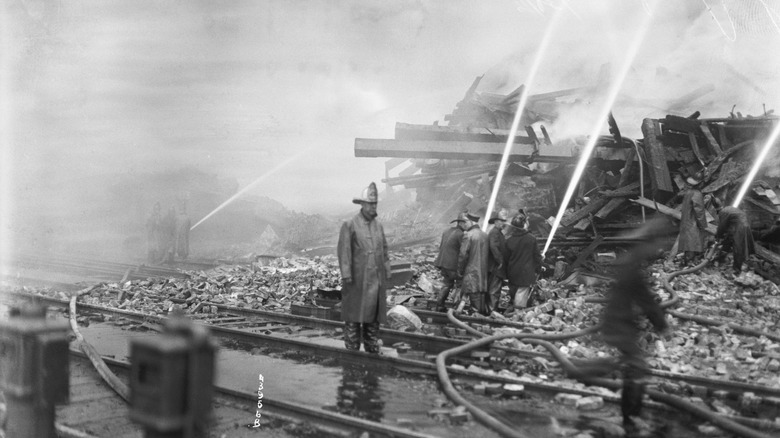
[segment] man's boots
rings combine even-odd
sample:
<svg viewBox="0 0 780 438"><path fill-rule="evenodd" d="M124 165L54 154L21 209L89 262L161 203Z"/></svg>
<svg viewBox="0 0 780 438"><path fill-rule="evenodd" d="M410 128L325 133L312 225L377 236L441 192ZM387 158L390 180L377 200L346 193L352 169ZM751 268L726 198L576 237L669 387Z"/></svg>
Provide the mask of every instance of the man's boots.
<svg viewBox="0 0 780 438"><path fill-rule="evenodd" d="M360 328L361 324L353 322L345 322L344 332L344 336L345 348L349 350L359 350L361 342L361 332Z"/></svg>
<svg viewBox="0 0 780 438"><path fill-rule="evenodd" d="M624 421L624 425L633 425L633 421L629 418L632 416L639 416L642 409L642 401L645 390L643 383L640 383L628 378L624 378L621 402L621 407Z"/></svg>
<svg viewBox="0 0 780 438"><path fill-rule="evenodd" d="M362 325L363 331L363 341L364 347L366 352L376 354L380 353L379 338L379 331L380 325L377 321L373 323L365 323Z"/></svg>

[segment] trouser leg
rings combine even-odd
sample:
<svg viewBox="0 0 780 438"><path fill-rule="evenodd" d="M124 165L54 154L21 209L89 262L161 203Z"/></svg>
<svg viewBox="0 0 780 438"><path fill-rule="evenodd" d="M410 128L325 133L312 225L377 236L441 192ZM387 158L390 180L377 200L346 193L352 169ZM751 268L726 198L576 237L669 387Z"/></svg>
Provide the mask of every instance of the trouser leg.
<svg viewBox="0 0 780 438"><path fill-rule="evenodd" d="M483 292L478 292L476 293L470 293L468 294L471 305L473 310L483 315L489 315L487 293Z"/></svg>
<svg viewBox="0 0 780 438"><path fill-rule="evenodd" d="M516 309L524 308L527 306L531 293L531 289L530 285L525 287L518 287L514 299L513 304Z"/></svg>
<svg viewBox="0 0 780 438"><path fill-rule="evenodd" d="M455 284L455 280L456 274L449 270L441 268L441 273L443 277L443 286L438 295L437 300L437 311L445 311L446 309L445 303L449 295Z"/></svg>
<svg viewBox="0 0 780 438"><path fill-rule="evenodd" d="M360 348L361 339L360 328L361 324L352 322L345 322L344 333L344 340L346 349L351 350L359 350Z"/></svg>
<svg viewBox="0 0 780 438"><path fill-rule="evenodd" d="M489 280L488 293L488 311L497 311L500 299L501 291L504 284L504 280L497 276L491 275Z"/></svg>
<svg viewBox="0 0 780 438"><path fill-rule="evenodd" d="M371 353L379 353L380 349L379 342L379 330L380 326L379 322L375 322L371 323L362 323L362 336L364 347L366 352Z"/></svg>

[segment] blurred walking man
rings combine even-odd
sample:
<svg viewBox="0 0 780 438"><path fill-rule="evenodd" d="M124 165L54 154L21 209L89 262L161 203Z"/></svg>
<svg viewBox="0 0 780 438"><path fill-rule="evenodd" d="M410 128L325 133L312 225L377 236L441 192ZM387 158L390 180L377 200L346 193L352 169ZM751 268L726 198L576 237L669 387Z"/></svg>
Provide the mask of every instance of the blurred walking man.
<svg viewBox="0 0 780 438"><path fill-rule="evenodd" d="M621 401L624 425L628 432L635 426L631 417L640 415L644 390L644 384L638 381L647 373L647 368L639 342L641 333L639 320L642 315L646 316L658 332L666 331L667 326L663 309L656 302L646 279L645 266L648 262L657 257L660 246L659 239L670 227L668 221L656 219L648 222L637 231L640 242L618 259L618 272L608 294L608 299L602 319L602 333L604 341L620 351L623 371L623 387Z"/></svg>
<svg viewBox="0 0 780 438"><path fill-rule="evenodd" d="M462 213L458 218L452 221L455 225L449 228L443 232L438 254L434 264L440 271L443 278L443 286L437 298L436 311L442 312L446 311L445 303L451 291L455 286L458 280L457 270L458 268L458 259L463 232L462 228L466 221L465 213Z"/></svg>
<svg viewBox="0 0 780 438"><path fill-rule="evenodd" d="M390 279L391 271L385 235L381 224L376 220L378 196L376 185L372 182L363 192L361 197L353 199L353 203L362 205L360 212L350 219L344 222L340 231L338 245L338 258L343 283L342 292L342 318L345 322L344 340L346 348L352 350L359 350L362 341L365 351L371 353L379 353L380 349L378 341L380 323L386 323L386 281Z"/></svg>

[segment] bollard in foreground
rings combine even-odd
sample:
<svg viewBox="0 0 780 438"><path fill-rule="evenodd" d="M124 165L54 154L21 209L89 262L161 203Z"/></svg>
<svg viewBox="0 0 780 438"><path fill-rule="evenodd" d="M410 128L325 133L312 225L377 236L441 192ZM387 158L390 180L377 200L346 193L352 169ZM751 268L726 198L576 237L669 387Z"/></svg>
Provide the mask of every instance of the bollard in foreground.
<svg viewBox="0 0 780 438"><path fill-rule="evenodd" d="M208 421L210 413L216 347L209 337L205 327L196 325L182 317L172 317L166 324L165 331L155 338L134 340L131 344L131 405L130 418L145 427L146 437L197 438L208 436Z"/></svg>
<svg viewBox="0 0 780 438"><path fill-rule="evenodd" d="M57 436L55 430L55 405L68 402L69 395L69 348L68 335L70 328L67 322L46 319L44 306L30 306L23 308L13 308L9 319L0 322L0 388L4 392L7 404L7 415L5 435L10 438L53 438Z"/></svg>

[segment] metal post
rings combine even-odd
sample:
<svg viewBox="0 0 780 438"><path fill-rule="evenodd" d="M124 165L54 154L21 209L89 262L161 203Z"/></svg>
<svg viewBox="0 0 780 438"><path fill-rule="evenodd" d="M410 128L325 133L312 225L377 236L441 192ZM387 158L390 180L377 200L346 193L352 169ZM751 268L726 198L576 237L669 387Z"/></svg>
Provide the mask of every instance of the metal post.
<svg viewBox="0 0 780 438"><path fill-rule="evenodd" d="M131 344L131 405L130 418L145 427L145 436L149 438L204 438L208 436L208 421L211 405L214 365L216 347L209 337L207 329L179 316L174 316L167 321L165 331L155 338L134 340Z"/></svg>
<svg viewBox="0 0 780 438"><path fill-rule="evenodd" d="M0 388L4 392L7 403L7 417L5 429L6 436L24 438L55 438L55 404L67 402L69 394L69 365L68 338L69 326L66 321L47 320L45 316L45 308L40 306L30 306L23 308L12 308L10 319L0 322Z"/></svg>

